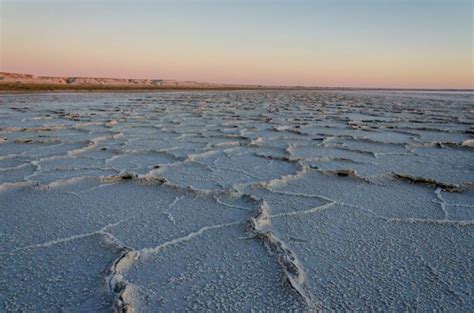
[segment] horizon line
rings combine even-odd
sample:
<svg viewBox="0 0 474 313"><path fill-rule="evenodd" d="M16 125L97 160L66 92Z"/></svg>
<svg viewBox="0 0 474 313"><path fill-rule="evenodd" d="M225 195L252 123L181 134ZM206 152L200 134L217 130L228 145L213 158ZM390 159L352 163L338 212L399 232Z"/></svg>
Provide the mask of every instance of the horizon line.
<svg viewBox="0 0 474 313"><path fill-rule="evenodd" d="M97 76L67 75L36 74L20 72L11 72L1 70L0 74L28 76L32 78L71 79L94 79L115 80L119 81L123 80L134 81L154 81L180 83L190 83L206 85L212 85L211 89L218 86L237 88L242 87L242 89L248 88L261 90L270 89L337 89L360 90L378 90L411 91L459 91L474 92L474 88L444 88L416 87L399 87L395 86L387 87L377 87L345 86L317 85L286 85L266 84L262 83L258 84L232 83L217 82L211 81L189 80L185 79L184 80L168 78L137 78ZM0 84L11 84L15 82L4 82L4 77L0 77ZM59 83L45 82L44 85L62 85ZM69 86L81 86L81 84L77 84L75 85L68 83ZM28 83L17 82L20 84L28 84ZM29 84L36 84L40 85L41 83L30 83Z"/></svg>

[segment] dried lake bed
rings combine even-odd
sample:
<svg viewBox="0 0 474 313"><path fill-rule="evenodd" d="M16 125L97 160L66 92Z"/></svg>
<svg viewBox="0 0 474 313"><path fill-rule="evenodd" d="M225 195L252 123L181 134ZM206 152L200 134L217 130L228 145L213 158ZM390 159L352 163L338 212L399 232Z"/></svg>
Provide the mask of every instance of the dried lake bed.
<svg viewBox="0 0 474 313"><path fill-rule="evenodd" d="M210 91L198 92L0 94L0 311L98 312L245 311L386 311L472 311L474 278L474 93L334 91Z"/></svg>

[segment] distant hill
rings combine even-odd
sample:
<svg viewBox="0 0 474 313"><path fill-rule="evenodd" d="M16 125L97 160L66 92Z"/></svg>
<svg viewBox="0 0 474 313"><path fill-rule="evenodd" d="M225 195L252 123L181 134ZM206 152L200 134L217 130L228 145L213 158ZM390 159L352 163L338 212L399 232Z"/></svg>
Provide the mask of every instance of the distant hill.
<svg viewBox="0 0 474 313"><path fill-rule="evenodd" d="M24 74L4 72L0 72L0 92L21 91L94 91L161 90L264 90L369 90L406 91L463 91L472 92L472 89L440 89L394 88L323 87L281 86L234 84L228 84L188 81L169 80L159 79L134 79L112 78L86 77L66 77L38 76L30 74Z"/></svg>
<svg viewBox="0 0 474 313"><path fill-rule="evenodd" d="M16 73L0 72L0 89L5 91L12 90L24 91L33 90L128 90L177 89L254 89L265 88L264 86L258 85L226 84L221 84L202 82L155 79L133 79L111 78L85 77L65 77L37 76L29 74L20 74ZM268 88L285 88L283 87L265 87Z"/></svg>

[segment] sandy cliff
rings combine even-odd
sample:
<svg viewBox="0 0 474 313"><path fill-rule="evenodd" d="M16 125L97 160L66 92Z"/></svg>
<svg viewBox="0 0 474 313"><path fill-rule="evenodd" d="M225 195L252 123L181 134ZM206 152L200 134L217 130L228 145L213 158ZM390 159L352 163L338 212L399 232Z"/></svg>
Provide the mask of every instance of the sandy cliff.
<svg viewBox="0 0 474 313"><path fill-rule="evenodd" d="M8 87L12 89L23 89L27 86L33 89L39 88L68 89L79 89L82 87L85 89L101 89L105 88L118 89L124 88L125 89L165 89L169 88L198 89L215 89L238 88L247 89L260 88L260 86L252 85L226 84L220 84L203 82L187 81L166 80L160 79L133 79L111 78L85 77L61 77L39 76L28 74L20 74L16 73L0 72L0 86Z"/></svg>

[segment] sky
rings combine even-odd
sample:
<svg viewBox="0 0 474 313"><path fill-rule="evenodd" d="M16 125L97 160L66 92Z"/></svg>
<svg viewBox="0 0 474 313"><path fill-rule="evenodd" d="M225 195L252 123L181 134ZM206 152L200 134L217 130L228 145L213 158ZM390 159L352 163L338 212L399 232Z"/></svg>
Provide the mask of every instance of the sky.
<svg viewBox="0 0 474 313"><path fill-rule="evenodd" d="M315 0L311 1L231 0L174 1L70 0L0 0L0 71L56 76L79 76L191 80L213 82L276 85L418 88L450 88L473 89L473 0Z"/></svg>

